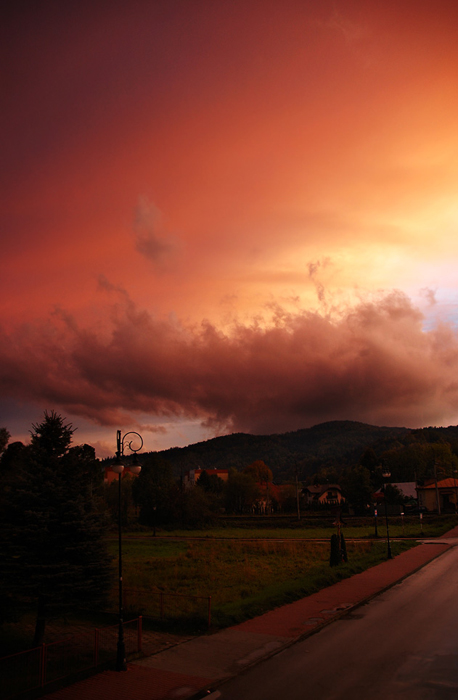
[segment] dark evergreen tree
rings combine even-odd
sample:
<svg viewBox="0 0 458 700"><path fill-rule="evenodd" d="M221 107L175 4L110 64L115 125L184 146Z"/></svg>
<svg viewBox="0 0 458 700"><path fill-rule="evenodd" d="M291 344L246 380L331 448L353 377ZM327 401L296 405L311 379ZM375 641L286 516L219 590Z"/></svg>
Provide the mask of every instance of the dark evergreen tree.
<svg viewBox="0 0 458 700"><path fill-rule="evenodd" d="M71 447L73 427L65 424L63 418L55 412L46 413L42 423L33 427L31 444L27 447L17 448L16 460L10 455L9 473L14 481L1 516L0 553L4 566L4 573L0 585L0 596L14 604L33 604L37 612L34 645L43 642L46 619L82 605L102 603L111 581L111 566L104 539L106 519L101 510L102 473L91 446ZM8 449L2 461L8 457Z"/></svg>

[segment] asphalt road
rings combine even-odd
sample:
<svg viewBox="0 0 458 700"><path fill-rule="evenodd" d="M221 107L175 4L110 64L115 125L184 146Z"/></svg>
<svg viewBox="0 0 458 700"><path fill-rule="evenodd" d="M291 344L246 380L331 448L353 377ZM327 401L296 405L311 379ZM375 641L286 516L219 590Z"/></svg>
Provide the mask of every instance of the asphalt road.
<svg viewBox="0 0 458 700"><path fill-rule="evenodd" d="M458 546L453 548L412 576L380 596L302 642L296 644L220 687L221 700L382 700L458 700Z"/></svg>

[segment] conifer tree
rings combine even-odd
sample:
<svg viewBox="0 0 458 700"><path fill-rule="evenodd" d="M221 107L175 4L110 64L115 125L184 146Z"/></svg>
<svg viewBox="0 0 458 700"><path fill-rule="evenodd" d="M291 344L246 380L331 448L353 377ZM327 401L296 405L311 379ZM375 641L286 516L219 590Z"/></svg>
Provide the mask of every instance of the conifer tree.
<svg viewBox="0 0 458 700"><path fill-rule="evenodd" d="M46 619L82 605L102 603L111 579L110 562L104 537L106 520L100 509L99 495L102 482L102 474L93 449L88 445L72 447L71 442L74 429L59 415L53 411L45 414L43 422L33 426L31 445L20 449L16 446L16 456L9 459L8 470L12 483L7 499L2 499L3 511L1 515L0 553L4 563L4 574L0 587L0 596L14 604L33 604L37 612L34 645L43 642ZM6 450L2 462L9 456Z"/></svg>

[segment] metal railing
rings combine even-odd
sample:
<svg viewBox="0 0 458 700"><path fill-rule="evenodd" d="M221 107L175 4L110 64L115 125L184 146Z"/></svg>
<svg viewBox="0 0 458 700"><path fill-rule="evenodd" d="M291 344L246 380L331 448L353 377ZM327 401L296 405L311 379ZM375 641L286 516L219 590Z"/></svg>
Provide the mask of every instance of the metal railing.
<svg viewBox="0 0 458 700"><path fill-rule="evenodd" d="M79 631L57 641L43 644L35 648L0 658L0 700L7 700L23 693L44 687L53 682L62 680L80 672L97 667L115 659L118 634L118 624L107 627ZM142 617L134 619L124 623L124 634L127 656L142 652Z"/></svg>

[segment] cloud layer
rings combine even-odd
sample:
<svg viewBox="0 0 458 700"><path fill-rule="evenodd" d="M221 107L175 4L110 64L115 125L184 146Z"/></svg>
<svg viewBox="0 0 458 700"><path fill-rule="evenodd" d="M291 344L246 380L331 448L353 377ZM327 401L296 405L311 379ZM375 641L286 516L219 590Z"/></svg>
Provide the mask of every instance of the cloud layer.
<svg viewBox="0 0 458 700"><path fill-rule="evenodd" d="M458 412L458 337L446 325L426 332L422 328L422 316L403 293L396 292L360 305L333 317L310 312L286 313L280 308L271 309L270 317L248 325L236 324L225 333L208 323L188 328L172 321L160 321L135 306L126 294L119 294L120 302L109 307L110 325L104 332L81 327L61 310L55 313L46 326L26 324L8 333L3 330L0 337L1 390L3 395L56 407L104 425L131 420L141 413L162 417L194 417L218 431L282 432L333 419L355 419L374 423L416 426L448 421Z"/></svg>

